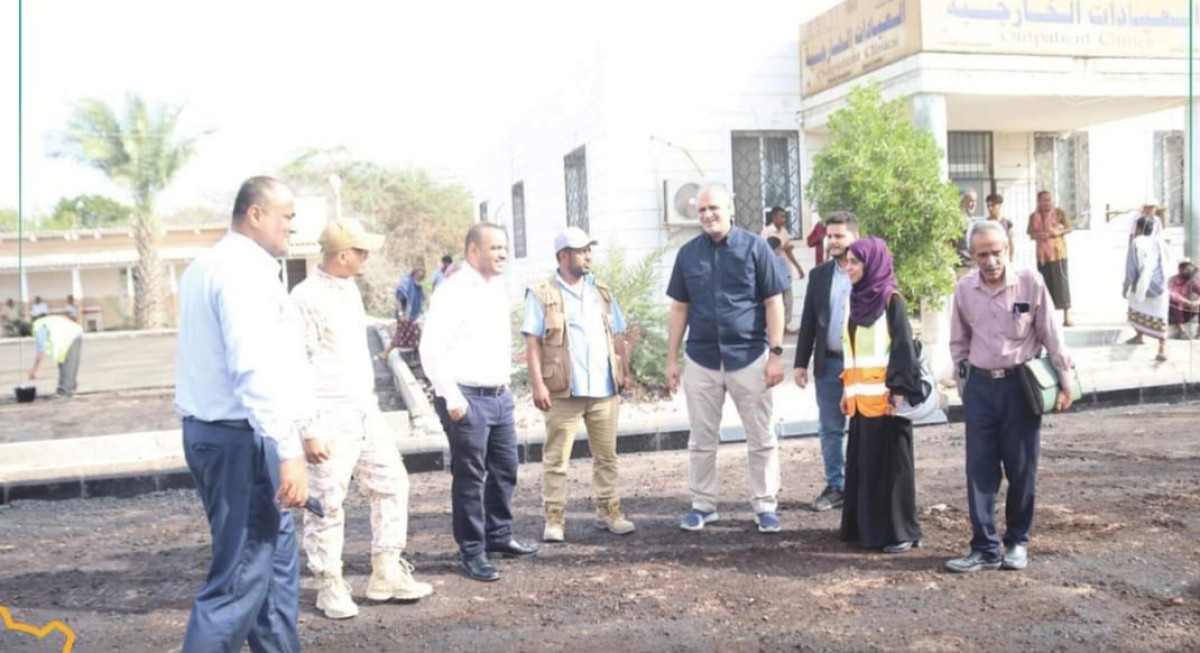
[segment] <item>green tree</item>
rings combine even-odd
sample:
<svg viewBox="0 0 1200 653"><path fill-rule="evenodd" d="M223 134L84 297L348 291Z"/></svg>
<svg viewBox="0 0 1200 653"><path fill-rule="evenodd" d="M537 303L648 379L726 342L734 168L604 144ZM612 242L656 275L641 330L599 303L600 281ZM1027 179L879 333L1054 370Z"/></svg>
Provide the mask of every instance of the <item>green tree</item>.
<svg viewBox="0 0 1200 653"><path fill-rule="evenodd" d="M133 213L133 208L102 195L84 194L69 198L61 198L53 210L50 218L41 225L41 229L94 229L121 225L125 224Z"/></svg>
<svg viewBox="0 0 1200 653"><path fill-rule="evenodd" d="M368 264L361 285L367 310L376 315L391 315L394 304L394 288L400 276L417 266L424 266L428 273L425 283L427 292L431 276L443 255L450 254L460 265L466 231L475 220L470 192L460 185L435 182L424 170L398 170L367 161L350 160L345 149L308 150L284 169L284 180L298 192L323 194L330 198L331 216L335 205L330 177L336 174L340 179L341 212L344 216L361 218L367 226L387 236L383 251Z"/></svg>
<svg viewBox="0 0 1200 653"><path fill-rule="evenodd" d="M184 136L177 133L182 106L149 105L139 96L130 94L121 113L98 99L84 99L74 104L66 130L61 135L62 146L57 155L71 158L100 171L116 184L130 193L133 204L132 224L139 261L135 275L135 323L138 328L155 328L163 324L164 271L158 253L162 230L155 204L157 198L194 154L199 135Z"/></svg>
<svg viewBox="0 0 1200 653"><path fill-rule="evenodd" d="M909 122L903 98L884 103L877 84L856 87L847 96L847 106L829 117L830 144L814 156L813 171L807 189L822 216L842 209L854 212L864 234L884 238L893 254L900 291L915 306L923 302L936 309L953 288L957 258L951 245L961 229L955 185L941 178L940 163L943 155L932 135Z"/></svg>

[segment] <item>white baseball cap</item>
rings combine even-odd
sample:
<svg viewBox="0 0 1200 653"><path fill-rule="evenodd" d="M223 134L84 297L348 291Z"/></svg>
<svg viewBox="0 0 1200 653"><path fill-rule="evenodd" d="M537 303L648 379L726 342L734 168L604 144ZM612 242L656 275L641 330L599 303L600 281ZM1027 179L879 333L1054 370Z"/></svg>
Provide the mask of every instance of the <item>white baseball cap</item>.
<svg viewBox="0 0 1200 653"><path fill-rule="evenodd" d="M556 253L565 248L577 249L581 249L598 244L598 241L594 240L584 231L577 227L568 227L559 233L556 237L554 243Z"/></svg>

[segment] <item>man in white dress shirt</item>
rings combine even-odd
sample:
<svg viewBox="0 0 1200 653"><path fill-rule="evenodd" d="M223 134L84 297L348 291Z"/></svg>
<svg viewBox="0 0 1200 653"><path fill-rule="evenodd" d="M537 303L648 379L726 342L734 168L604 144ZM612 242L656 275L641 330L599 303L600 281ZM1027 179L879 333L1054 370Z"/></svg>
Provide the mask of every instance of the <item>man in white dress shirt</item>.
<svg viewBox="0 0 1200 653"><path fill-rule="evenodd" d="M479 222L468 231L465 247L466 266L438 286L426 319L426 330L420 346L421 363L435 390L435 406L449 439L451 449L453 533L462 555L461 567L470 578L484 582L498 580L500 575L487 554L524 558L538 552L538 544L524 545L513 538L511 500L517 479L518 460L513 398L508 389L512 367L509 304L501 278L507 257L507 238L500 226Z"/></svg>
<svg viewBox="0 0 1200 653"><path fill-rule="evenodd" d="M367 341L367 320L356 278L362 275L369 253L382 245L384 236L368 233L357 219L331 221L321 233L322 262L315 272L292 290L292 298L303 322L306 350L316 378L316 428L303 434L310 493L321 501L325 515L305 514L303 543L309 569L321 582L315 605L329 618L339 619L357 616L358 610L342 572L345 513L342 508L352 476L371 501L372 571L365 593L370 600L417 600L432 593L432 586L412 578L412 565L401 557L407 541L409 479L397 446L395 434L384 421L374 390L374 376Z"/></svg>
<svg viewBox="0 0 1200 653"><path fill-rule="evenodd" d="M212 539L212 561L204 587L196 594L182 651L238 651L246 641L254 651L300 651L297 629L299 569L294 522L289 509L305 505L308 493L301 433L311 419L314 391L294 310L280 279L278 258L286 254L295 211L291 191L271 177L253 177L243 182L236 199L229 233L189 266L179 282L180 315L175 406L183 418L183 451L206 511Z"/></svg>

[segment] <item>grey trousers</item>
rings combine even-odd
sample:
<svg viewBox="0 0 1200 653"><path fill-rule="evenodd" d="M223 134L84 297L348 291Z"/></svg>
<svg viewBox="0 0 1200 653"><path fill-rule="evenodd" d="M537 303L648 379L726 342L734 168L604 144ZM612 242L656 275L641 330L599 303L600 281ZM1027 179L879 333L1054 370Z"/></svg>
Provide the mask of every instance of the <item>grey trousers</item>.
<svg viewBox="0 0 1200 653"><path fill-rule="evenodd" d="M75 339L68 350L66 358L59 366L59 372L57 390L58 395L72 396L77 388L77 376L80 363L82 337Z"/></svg>

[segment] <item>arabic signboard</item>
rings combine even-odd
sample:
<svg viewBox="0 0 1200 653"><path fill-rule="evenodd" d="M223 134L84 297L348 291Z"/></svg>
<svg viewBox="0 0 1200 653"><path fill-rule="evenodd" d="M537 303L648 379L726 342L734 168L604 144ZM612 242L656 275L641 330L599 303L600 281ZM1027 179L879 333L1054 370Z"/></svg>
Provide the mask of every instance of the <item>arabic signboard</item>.
<svg viewBox="0 0 1200 653"><path fill-rule="evenodd" d="M923 0L922 5L923 50L930 51L1128 58L1186 58L1188 49L1188 9L1186 1L1175 0Z"/></svg>
<svg viewBox="0 0 1200 653"><path fill-rule="evenodd" d="M1188 8L1186 0L847 0L802 26L801 33L803 95L810 95L921 51L1087 57L1136 58L1186 58L1188 54ZM1200 30L1200 1L1196 4L1197 26Z"/></svg>
<svg viewBox="0 0 1200 653"><path fill-rule="evenodd" d="M803 95L807 96L904 58L920 50L920 0L847 0L801 26L802 72Z"/></svg>

